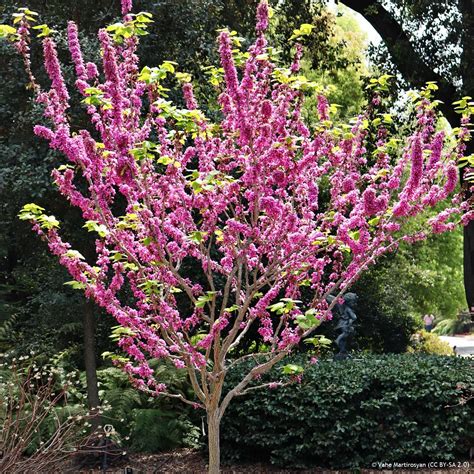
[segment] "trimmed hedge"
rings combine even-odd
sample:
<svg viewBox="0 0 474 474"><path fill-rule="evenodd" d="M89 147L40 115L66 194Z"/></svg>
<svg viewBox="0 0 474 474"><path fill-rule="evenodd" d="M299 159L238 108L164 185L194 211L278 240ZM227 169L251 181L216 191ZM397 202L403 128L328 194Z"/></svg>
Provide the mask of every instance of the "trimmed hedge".
<svg viewBox="0 0 474 474"><path fill-rule="evenodd" d="M464 403L474 392L474 361L452 357L400 354L342 361L322 360L306 370L301 384L295 384L273 390L258 390L232 401L222 421L221 438L223 460L229 462L263 461L286 467L360 468L371 467L374 462L407 462L452 461L466 458L469 447L474 440L474 400ZM242 368L229 376L229 387L246 371Z"/></svg>

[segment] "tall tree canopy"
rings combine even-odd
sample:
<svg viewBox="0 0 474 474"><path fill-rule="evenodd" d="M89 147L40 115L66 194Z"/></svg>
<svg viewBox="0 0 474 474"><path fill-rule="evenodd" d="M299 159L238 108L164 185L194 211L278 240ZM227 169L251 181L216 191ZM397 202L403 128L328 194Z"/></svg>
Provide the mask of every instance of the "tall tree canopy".
<svg viewBox="0 0 474 474"><path fill-rule="evenodd" d="M474 97L474 77L472 73L474 65L474 0L459 0L455 2L440 0L343 0L345 5L362 14L374 27L382 38L396 67L412 87L420 87L428 81L436 81L439 87L438 98L443 102L440 107L444 115L453 127L457 126L459 118L453 103L462 97ZM464 230L464 278L466 297L469 308L474 307L474 224L472 221ZM474 145L472 141L467 146L467 154L474 153Z"/></svg>

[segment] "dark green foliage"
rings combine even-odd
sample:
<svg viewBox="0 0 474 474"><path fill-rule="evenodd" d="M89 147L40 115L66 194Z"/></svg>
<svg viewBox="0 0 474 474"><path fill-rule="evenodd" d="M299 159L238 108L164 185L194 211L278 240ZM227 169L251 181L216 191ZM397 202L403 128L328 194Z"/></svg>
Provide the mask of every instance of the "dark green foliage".
<svg viewBox="0 0 474 474"><path fill-rule="evenodd" d="M164 397L152 398L132 387L127 375L120 369L114 367L98 370L98 375L101 400L106 409L102 422L112 424L130 449L139 452L158 452L179 447L196 447L199 436L199 429L197 428L199 413L188 405L180 401ZM189 399L193 398L185 371L176 369L172 365L161 363L152 364L161 382L166 383L171 393L181 393Z"/></svg>
<svg viewBox="0 0 474 474"><path fill-rule="evenodd" d="M301 385L291 385L273 390L258 390L231 403L223 419L221 433L224 459L228 461L269 461L274 464L293 468L315 466L335 469L346 468L369 468L373 462L384 460L404 462L440 459L451 461L466 458L474 436L474 405L472 401L463 404L463 400L473 395L474 387L473 361L454 357L401 355L377 356L338 362L323 360L306 370ZM242 377L244 370L229 376L229 387Z"/></svg>
<svg viewBox="0 0 474 474"><path fill-rule="evenodd" d="M359 295L356 312L358 317L356 327L355 346L361 350L367 350L377 353L398 353L405 352L410 341L412 334L421 327L421 322L412 315L411 295L399 282L395 281L392 274L383 267L376 267L363 276L351 290Z"/></svg>
<svg viewBox="0 0 474 474"><path fill-rule="evenodd" d="M199 430L190 422L189 418L185 412L178 414L177 408L172 411L166 411L156 408L147 408L137 409L133 411L133 425L130 437L130 445L133 451L140 452L156 452L173 449L184 446L196 446L199 434Z"/></svg>
<svg viewBox="0 0 474 474"><path fill-rule="evenodd" d="M417 308L404 277L400 276L404 269L400 269L398 265L402 260L396 255L390 254L378 264L362 275L361 279L352 286L350 291L358 295L357 305L355 309L357 320L354 325L355 333L348 346L355 352L390 353L402 353L406 351L410 343L410 338L422 326L421 319L414 314ZM338 320L336 313L333 320L324 323L318 328L317 333L322 334L334 341L340 332L335 330ZM332 348L337 351L337 347L333 344ZM302 343L301 348L308 347Z"/></svg>
<svg viewBox="0 0 474 474"><path fill-rule="evenodd" d="M326 1L300 0L287 0L282 2L275 1L271 3L274 7L277 14L272 32L275 41L282 55L282 60L287 63L291 63L294 53L293 42L287 40L293 36L294 30L298 29L303 24L310 24L315 27L309 36L299 40L305 44L305 56L310 62L314 70L333 72L339 68L343 68L354 62L349 59L344 50L345 42L336 36L335 21L334 17L326 7Z"/></svg>
<svg viewBox="0 0 474 474"><path fill-rule="evenodd" d="M48 145L33 134L33 125L42 121L40 108L32 99L32 91L26 87L26 78L21 59L11 45L4 41L0 43L0 76L3 85L0 91L0 209L2 215L0 233L0 324L8 322L8 333L2 331L0 344L6 349L14 348L18 355L32 350L49 355L66 351L75 363L81 365L82 325L84 298L62 284L70 278L31 230L27 223L19 221L17 217L18 211L25 202L37 201L63 220L67 238L71 237L73 227L77 227L78 217L60 197L51 183L50 171L62 163L64 159L48 149ZM29 8L41 12L43 22L60 31L58 39L61 58L71 64L65 49L65 30L67 18L72 17L81 24L85 53L88 58L97 57L97 43L88 35L88 28L94 29L98 27L98 21L111 20L110 8L114 2L103 2L99 5L89 0L67 4L57 1L48 2L47 10L43 1L33 0L29 4ZM42 84L49 84L40 65L41 61L39 42L33 41L32 54L34 74ZM85 254L93 248L91 240L86 232L74 233L72 240ZM3 2L0 8L0 22L9 22L11 13L24 4L13 1ZM98 330L100 351L108 348L108 335L102 336L110 324L103 316ZM80 120L80 114L75 110L70 112L73 120ZM67 79L71 81L71 67L65 70Z"/></svg>

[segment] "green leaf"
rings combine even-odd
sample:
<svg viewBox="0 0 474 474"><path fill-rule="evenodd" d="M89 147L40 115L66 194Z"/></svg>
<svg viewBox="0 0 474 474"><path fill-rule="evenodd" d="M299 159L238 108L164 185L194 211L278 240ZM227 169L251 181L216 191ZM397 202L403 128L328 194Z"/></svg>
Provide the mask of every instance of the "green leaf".
<svg viewBox="0 0 474 474"><path fill-rule="evenodd" d="M112 328L112 334L108 337L111 339L115 341L117 341L123 337L133 337L137 335L129 328L121 326L115 326L113 327Z"/></svg>
<svg viewBox="0 0 474 474"><path fill-rule="evenodd" d="M268 306L268 309L273 312L276 312L284 308L285 308L285 303L281 302L279 302L272 305Z"/></svg>
<svg viewBox="0 0 474 474"><path fill-rule="evenodd" d="M113 256L112 255L112 259L114 262L118 262L121 261L124 257L125 256L121 253L117 251L112 251L114 252L111 252Z"/></svg>
<svg viewBox="0 0 474 474"><path fill-rule="evenodd" d="M136 21L140 23L153 23L152 17L153 17L152 13L148 12L140 12L135 15L135 21Z"/></svg>
<svg viewBox="0 0 474 474"><path fill-rule="evenodd" d="M322 335L318 335L310 338L307 338L303 341L307 344L311 344L317 347L325 346L329 346L332 342L331 340Z"/></svg>
<svg viewBox="0 0 474 474"><path fill-rule="evenodd" d="M374 177L374 181L376 181L381 178L387 176L387 175L389 172L389 170L385 168L384 168L380 170L379 170Z"/></svg>
<svg viewBox="0 0 474 474"><path fill-rule="evenodd" d="M290 298L282 298L279 302L269 306L266 308L273 312L276 312L278 315L287 314L291 311L296 307L298 303L302 302L298 300L294 300Z"/></svg>
<svg viewBox="0 0 474 474"><path fill-rule="evenodd" d="M206 303L211 302L217 292L215 291L209 291L204 295L202 295L198 298L196 303L195 304L196 307L198 308L202 308L204 307Z"/></svg>
<svg viewBox="0 0 474 474"><path fill-rule="evenodd" d="M163 287L161 283L155 280L147 279L143 280L138 286L141 290L142 289L145 294L149 297L153 295L160 295L162 292Z"/></svg>
<svg viewBox="0 0 474 474"><path fill-rule="evenodd" d="M70 249L72 250L68 250L64 255L70 258L76 259L85 260L85 258L80 252Z"/></svg>
<svg viewBox="0 0 474 474"><path fill-rule="evenodd" d="M175 67L173 66L177 63L170 61L164 61L161 66L162 69L170 73L174 73L175 71Z"/></svg>
<svg viewBox="0 0 474 474"><path fill-rule="evenodd" d="M19 219L22 220L37 220L42 214L45 209L33 203L29 203L24 205L18 215Z"/></svg>
<svg viewBox="0 0 474 474"><path fill-rule="evenodd" d="M191 186L193 190L196 194L202 191L203 187L202 185L202 181L200 180L196 180L191 183Z"/></svg>
<svg viewBox="0 0 474 474"><path fill-rule="evenodd" d="M293 34L290 38L290 40L300 38L303 36L309 36L312 32L312 31L315 27L314 25L308 24L306 23L301 25L299 29L294 29Z"/></svg>
<svg viewBox="0 0 474 474"><path fill-rule="evenodd" d="M303 367L300 366L295 364L288 364L282 367L282 373L286 375L293 375L303 373L304 371Z"/></svg>
<svg viewBox="0 0 474 474"><path fill-rule="evenodd" d="M369 226L370 226L374 227L378 225L381 219L381 217L379 216L373 218L368 221Z"/></svg>
<svg viewBox="0 0 474 474"><path fill-rule="evenodd" d="M14 35L16 35L17 31L15 28L8 25L1 24L0 27L0 38L10 38Z"/></svg>
<svg viewBox="0 0 474 474"><path fill-rule="evenodd" d="M54 228L59 228L60 224L58 220L52 215L49 216L45 215L41 215L37 217L37 219L41 228L50 230Z"/></svg>
<svg viewBox="0 0 474 474"><path fill-rule="evenodd" d="M79 281L71 280L73 281L68 281L64 283L64 285L69 286L73 289L78 290L82 290L86 289L86 284L82 282L77 282Z"/></svg>
<svg viewBox="0 0 474 474"><path fill-rule="evenodd" d="M195 231L191 233L189 238L190 238L191 241L197 244L201 244L203 242L205 234L207 233L199 231Z"/></svg>
<svg viewBox="0 0 474 474"><path fill-rule="evenodd" d="M87 105L91 105L101 107L105 110L111 109L113 107L110 99L104 97L105 92L98 88L95 87L85 88L84 92L87 96L81 101ZM103 144L102 145L103 148Z"/></svg>
<svg viewBox="0 0 474 474"><path fill-rule="evenodd" d="M306 330L317 327L321 324L321 320L316 317L317 309L312 308L307 310L304 315L299 315L295 317L296 322L302 329Z"/></svg>
<svg viewBox="0 0 474 474"><path fill-rule="evenodd" d="M138 271L139 267L134 263L130 262L126 262L123 264L124 270L131 271Z"/></svg>
<svg viewBox="0 0 474 474"><path fill-rule="evenodd" d="M360 232L357 230L355 231L351 231L348 233L350 238L355 241L358 241L360 236Z"/></svg>
<svg viewBox="0 0 474 474"><path fill-rule="evenodd" d="M85 228L90 232L94 231L98 233L100 237L106 237L109 233L105 225L101 224L100 224L96 221L89 220L84 224L83 228Z"/></svg>
<svg viewBox="0 0 474 474"><path fill-rule="evenodd" d="M27 20L30 22L36 22L36 19L33 17L38 15L39 14L26 8L19 8L19 13L15 13L11 15L14 19L13 23L16 24L22 21L23 20Z"/></svg>
<svg viewBox="0 0 474 474"><path fill-rule="evenodd" d="M22 7L18 9L18 10L23 13L21 14L33 16L38 16L39 14L37 12L33 11L26 7Z"/></svg>
<svg viewBox="0 0 474 474"><path fill-rule="evenodd" d="M176 74L175 75L177 80L182 83L187 83L191 82L192 78L192 77L190 74L181 72L176 72Z"/></svg>
<svg viewBox="0 0 474 474"><path fill-rule="evenodd" d="M332 341L324 336L320 336L319 339L319 343L326 346L330 345L332 342Z"/></svg>
<svg viewBox="0 0 474 474"><path fill-rule="evenodd" d="M47 37L51 35L51 33L55 32L57 30L53 30L48 27L48 25L44 24L39 25L35 26L31 29L40 30L40 32L37 36L38 38L43 37Z"/></svg>
<svg viewBox="0 0 474 474"><path fill-rule="evenodd" d="M172 163L173 163L173 159L170 156L164 155L157 159L157 162L166 166Z"/></svg>
<svg viewBox="0 0 474 474"><path fill-rule="evenodd" d="M57 169L56 167L57 171L64 171L68 169L74 169L74 166L67 164L62 164L64 165L60 165Z"/></svg>

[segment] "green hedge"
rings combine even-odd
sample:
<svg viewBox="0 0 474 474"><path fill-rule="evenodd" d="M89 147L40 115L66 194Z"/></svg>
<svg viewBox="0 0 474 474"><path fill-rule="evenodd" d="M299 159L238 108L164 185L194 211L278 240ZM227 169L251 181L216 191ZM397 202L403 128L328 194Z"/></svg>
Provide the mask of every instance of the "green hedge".
<svg viewBox="0 0 474 474"><path fill-rule="evenodd" d="M232 401L223 419L221 433L223 459L228 462L265 461L280 466L291 467L358 468L371 467L373 462L407 462L452 461L466 458L469 447L474 440L474 401L461 403L474 394L473 360L450 357L401 354L334 362L330 360L320 361L305 372L302 383L271 390L258 390ZM243 367L239 372L229 375L229 387L244 373Z"/></svg>

